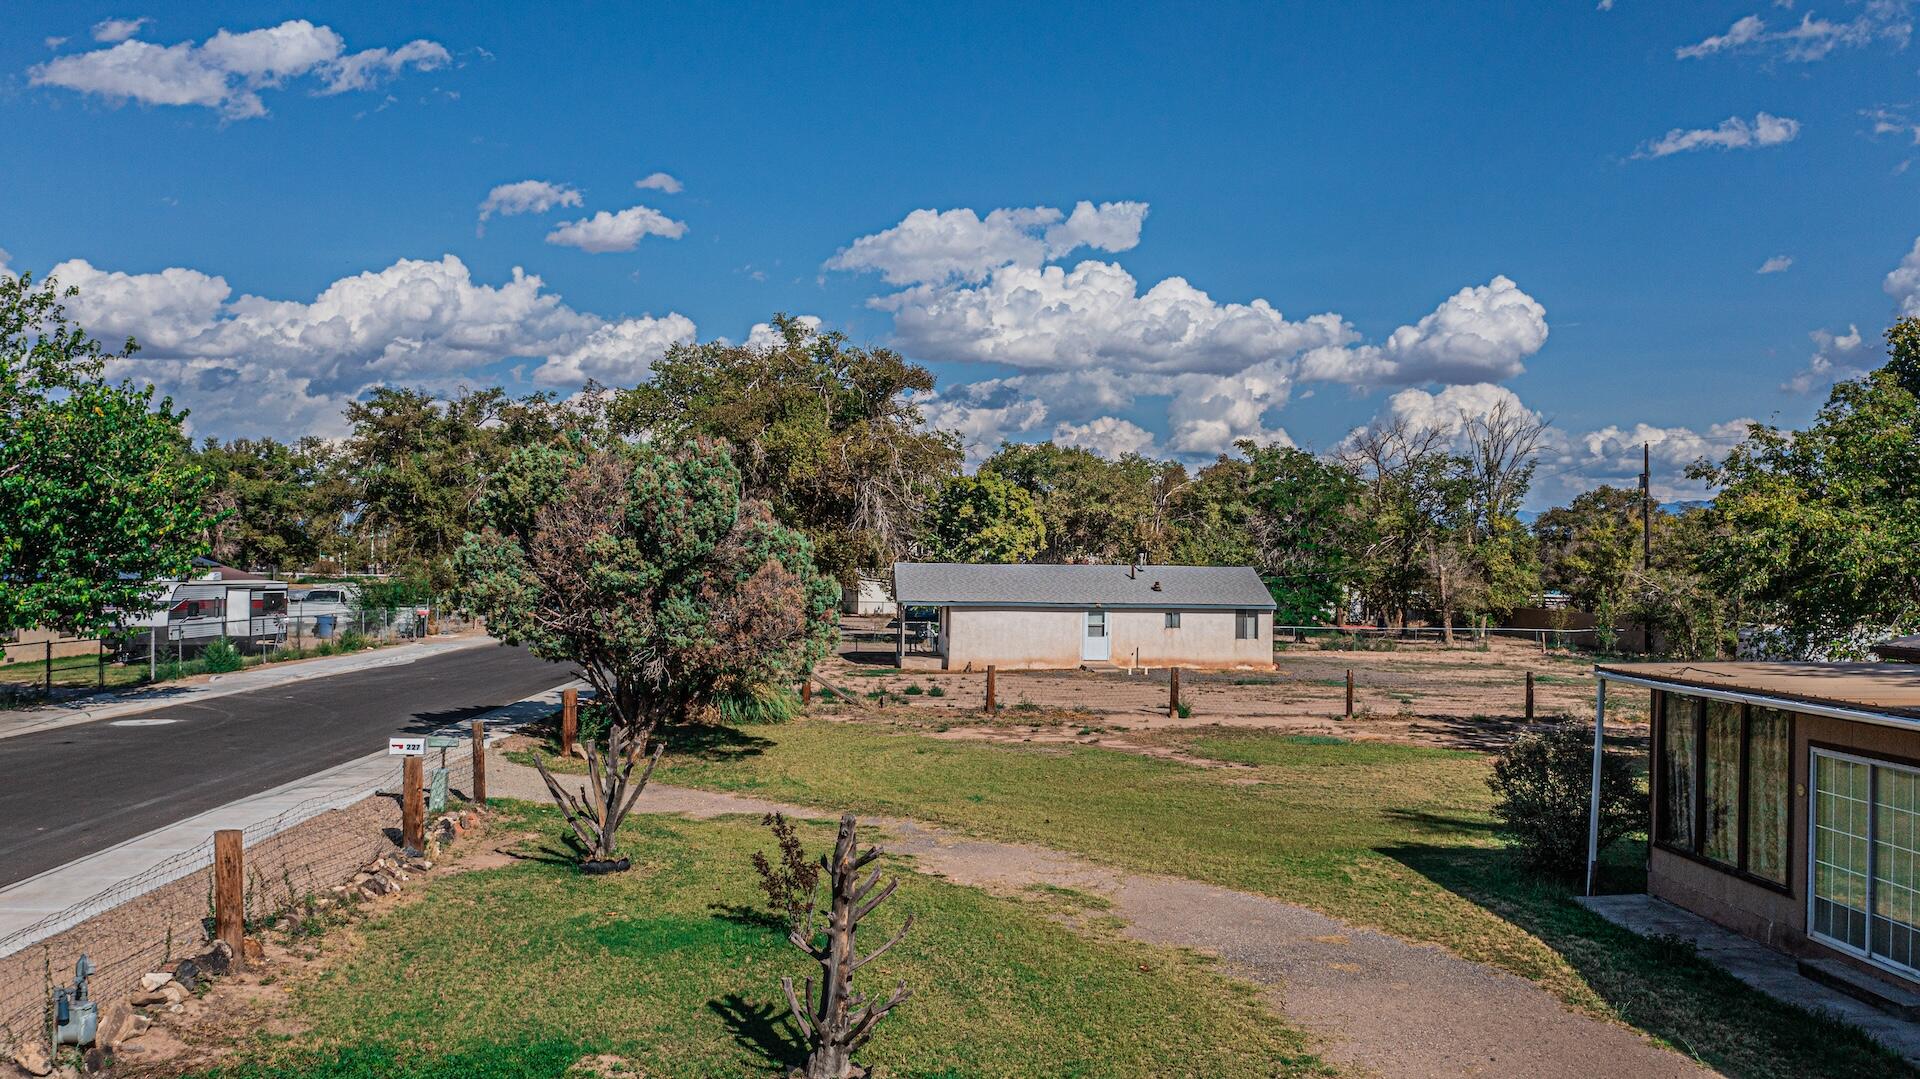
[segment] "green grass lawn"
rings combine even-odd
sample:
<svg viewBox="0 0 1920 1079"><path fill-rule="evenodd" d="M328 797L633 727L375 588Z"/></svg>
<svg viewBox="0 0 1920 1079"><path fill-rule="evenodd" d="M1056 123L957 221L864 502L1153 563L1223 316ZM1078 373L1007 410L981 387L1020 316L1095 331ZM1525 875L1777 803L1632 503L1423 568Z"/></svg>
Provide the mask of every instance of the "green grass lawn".
<svg viewBox="0 0 1920 1079"><path fill-rule="evenodd" d="M618 1053L645 1076L765 1075L798 1063L778 979L818 971L763 914L749 855L773 844L757 822L634 818L621 835L636 870L612 877L584 877L565 862L556 813L507 802L503 826L536 828L543 838L526 846L536 859L439 880L418 901L367 923L356 948L293 986L285 1011L311 1028L290 1038L257 1033L209 1078L554 1076L588 1053ZM864 1057L893 1077L1035 1076L1281 1076L1327 1074L1299 1033L1273 1017L1247 985L1219 976L1193 957L1120 939L1098 928L1076 932L1049 915L1078 900L1063 889L1035 895L1031 903L998 898L889 865L904 877L899 890L871 920L876 945L911 912L916 924L903 943L860 973L860 985L883 994L903 978L915 994L886 1018ZM832 832L816 824L802 833L813 851L831 846Z"/></svg>
<svg viewBox="0 0 1920 1079"><path fill-rule="evenodd" d="M53 658L52 682L56 687L95 686L104 670L105 685L112 687L145 681L146 665L117 667L109 663L102 668L95 654ZM44 658L0 665L0 683L31 687L43 684L48 671Z"/></svg>
<svg viewBox="0 0 1920 1079"><path fill-rule="evenodd" d="M1764 1076L1904 1074L1905 1066L1852 1029L1777 1004L1678 948L1621 931L1572 903L1568 887L1527 873L1492 832L1487 758L1471 753L1233 730L1198 731L1187 743L1188 753L1243 766L1211 768L1094 747L951 742L862 724L816 721L683 738L661 769L664 781L821 806L911 817L984 836L1047 845L1142 871L1169 873L1277 897L1414 940L1431 942L1532 979L1577 1009L1627 1022L1732 1074ZM1605 882L1616 891L1640 887L1644 848L1623 844L1609 855Z"/></svg>

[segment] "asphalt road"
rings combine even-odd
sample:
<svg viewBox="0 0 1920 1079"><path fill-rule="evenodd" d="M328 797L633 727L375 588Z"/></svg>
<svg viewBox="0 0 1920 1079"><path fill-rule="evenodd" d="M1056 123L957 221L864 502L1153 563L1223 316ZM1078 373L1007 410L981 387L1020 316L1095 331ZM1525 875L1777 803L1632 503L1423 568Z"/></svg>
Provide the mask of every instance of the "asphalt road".
<svg viewBox="0 0 1920 1079"><path fill-rule="evenodd" d="M391 733L418 732L478 715L567 682L572 668L540 661L518 648L484 646L451 652L406 664L349 672L145 712L119 720L104 720L0 740L0 886L13 883L148 831L380 750Z"/></svg>

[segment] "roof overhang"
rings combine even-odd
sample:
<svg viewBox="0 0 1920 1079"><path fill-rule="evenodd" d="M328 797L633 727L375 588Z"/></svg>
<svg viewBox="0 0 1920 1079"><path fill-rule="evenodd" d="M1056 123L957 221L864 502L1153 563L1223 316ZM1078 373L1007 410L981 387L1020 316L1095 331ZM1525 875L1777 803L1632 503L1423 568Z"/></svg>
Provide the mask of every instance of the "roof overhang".
<svg viewBox="0 0 1920 1079"><path fill-rule="evenodd" d="M1629 674L1595 665L1594 672L1596 680L1684 694L1717 700L1747 704L1831 718L1910 730L1920 730L1920 718L1900 713L1729 687L1708 687L1685 681L1654 676Z"/></svg>
<svg viewBox="0 0 1920 1079"><path fill-rule="evenodd" d="M1265 606L1253 603L1235 604L1181 602L1173 600L1137 602L1133 601L1072 603L1049 601L1034 601L1010 599L1002 600L924 598L911 596L899 596L897 602L910 606L923 606L988 609L1011 608L1072 610L1087 609L1194 610L1249 610L1272 611L1278 607L1270 601Z"/></svg>

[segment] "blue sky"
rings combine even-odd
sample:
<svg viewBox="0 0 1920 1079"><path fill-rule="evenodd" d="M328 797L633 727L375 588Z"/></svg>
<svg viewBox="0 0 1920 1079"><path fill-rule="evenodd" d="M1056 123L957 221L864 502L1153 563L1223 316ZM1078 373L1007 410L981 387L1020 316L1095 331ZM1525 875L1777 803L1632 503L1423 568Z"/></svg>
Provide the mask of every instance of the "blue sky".
<svg viewBox="0 0 1920 1079"><path fill-rule="evenodd" d="M1879 332L1901 309L1920 314L1919 60L1906 3L1616 3L1611 4L1208 6L1201 10L1013 5L712 9L630 5L13 5L0 49L0 244L13 271L61 268L90 327L147 344L127 371L177 395L205 435L339 433L339 405L377 383L571 390L586 376L631 384L672 339L744 339L776 310L805 315L931 364L941 380L928 414L984 452L999 438L1045 438L1205 460L1242 435L1331 448L1355 425L1386 414L1437 423L1514 397L1555 425L1535 505L1638 469L1638 442L1652 439L1667 496L1690 494L1678 467L1735 439L1742 419L1803 422L1832 378L1877 362Z"/></svg>

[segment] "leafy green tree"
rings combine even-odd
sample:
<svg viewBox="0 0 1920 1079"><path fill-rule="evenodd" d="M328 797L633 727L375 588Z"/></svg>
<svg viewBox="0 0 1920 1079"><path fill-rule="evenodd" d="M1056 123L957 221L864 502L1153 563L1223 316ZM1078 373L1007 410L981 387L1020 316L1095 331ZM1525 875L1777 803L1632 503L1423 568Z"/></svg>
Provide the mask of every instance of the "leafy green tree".
<svg viewBox="0 0 1920 1079"><path fill-rule="evenodd" d="M1131 561L1143 550L1152 558L1164 557L1173 548L1170 531L1155 526L1164 520L1164 503L1156 500L1156 485L1163 491L1180 482L1181 474L1134 454L1111 462L1087 450L1046 443L1004 443L979 469L980 475L999 477L1027 491L1039 509L1047 543L1037 560L1054 563L1115 563Z"/></svg>
<svg viewBox="0 0 1920 1079"><path fill-rule="evenodd" d="M911 394L931 391L934 376L888 349L852 347L841 333L823 331L783 314L774 320L778 340L764 346L715 343L675 345L654 368L650 382L615 394L607 415L616 433L672 440L707 438L723 440L735 449L747 497L767 502L777 519L808 534L820 569L850 587L859 571L878 568L904 555L919 531L924 504L959 467L962 452L952 434L928 430Z"/></svg>
<svg viewBox="0 0 1920 1079"><path fill-rule="evenodd" d="M1238 444L1248 463L1248 521L1259 568L1276 603L1276 622L1292 625L1320 625L1337 615L1348 588L1356 581L1367 533L1364 521L1354 512L1361 495L1361 483L1350 469L1297 448L1272 445L1261 447L1247 440Z"/></svg>
<svg viewBox="0 0 1920 1079"><path fill-rule="evenodd" d="M926 545L929 556L937 560L970 563L1006 563L1027 561L1045 545L1044 525L1031 496L1024 490L994 475L960 476L948 480L927 511Z"/></svg>
<svg viewBox="0 0 1920 1079"><path fill-rule="evenodd" d="M589 421L543 392L514 400L501 389L465 390L443 401L424 391L383 387L347 406L346 417L352 428L341 465L354 477L358 539L377 555L378 566L427 581L436 592L454 585L450 556L476 524L473 513L488 479L517 448L555 443Z"/></svg>
<svg viewBox="0 0 1920 1079"><path fill-rule="evenodd" d="M216 513L208 539L213 558L228 564L283 573L309 565L325 555L340 553L350 543L345 518L351 503L350 480L338 469L338 456L331 442L309 436L289 445L270 439L241 439L222 443L209 439L196 454L197 463L211 480L207 503Z"/></svg>
<svg viewBox="0 0 1920 1079"><path fill-rule="evenodd" d="M1702 555L1702 568L1720 591L1752 605L1759 619L1786 628L1791 646L1803 653L1844 653L1852 651L1851 636L1861 629L1911 631L1920 627L1920 397L1920 320L1904 319L1887 331L1891 362L1862 378L1838 383L1808 429L1792 432L1757 424L1721 464L1699 463L1690 473L1721 488L1709 513L1712 541Z"/></svg>
<svg viewBox="0 0 1920 1079"><path fill-rule="evenodd" d="M106 363L131 357L137 346L130 339L119 353L110 353L67 317L63 301L77 293L52 281L0 274L0 631L43 625L83 633L103 633L150 604L149 586L154 579L185 575L199 551L209 515L199 505L207 481L190 460L181 427L184 416L166 399L155 402L153 388L106 382Z"/></svg>
<svg viewBox="0 0 1920 1079"><path fill-rule="evenodd" d="M1534 521L1533 530L1540 546L1544 586L1567 593L1571 605L1579 610L1596 611L1604 605L1620 606L1628 593L1631 575L1640 558L1642 536L1640 519L1641 497L1638 491L1603 485L1575 496L1567 505L1544 510Z"/></svg>

